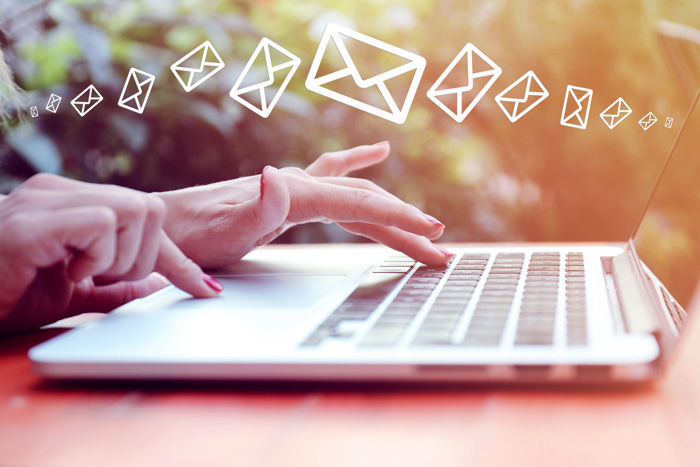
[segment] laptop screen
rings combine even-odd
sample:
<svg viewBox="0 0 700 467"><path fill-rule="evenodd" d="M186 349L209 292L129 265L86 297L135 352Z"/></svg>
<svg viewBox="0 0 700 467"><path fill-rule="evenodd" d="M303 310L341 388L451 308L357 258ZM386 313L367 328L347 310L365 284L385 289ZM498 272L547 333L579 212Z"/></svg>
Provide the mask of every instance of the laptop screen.
<svg viewBox="0 0 700 467"><path fill-rule="evenodd" d="M660 178L653 192L633 240L634 247L641 260L663 284L680 305L687 310L700 280L700 108L698 101L700 94L698 94L687 116L683 127L669 155ZM673 320L680 331L686 318L684 310L674 310L670 308Z"/></svg>

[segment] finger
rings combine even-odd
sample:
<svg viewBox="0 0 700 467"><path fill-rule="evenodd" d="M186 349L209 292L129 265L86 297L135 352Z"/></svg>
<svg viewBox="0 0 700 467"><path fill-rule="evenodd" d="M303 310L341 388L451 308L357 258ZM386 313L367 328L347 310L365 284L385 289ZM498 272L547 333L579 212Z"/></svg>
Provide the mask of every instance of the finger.
<svg viewBox="0 0 700 467"><path fill-rule="evenodd" d="M307 173L314 176L344 176L353 171L359 170L379 163L387 158L390 151L390 147L389 143L385 141L371 146L361 146L346 150L335 152L325 153L305 169Z"/></svg>
<svg viewBox="0 0 700 467"><path fill-rule="evenodd" d="M117 245L115 261L110 269L104 273L112 277L118 277L125 274L133 268L140 249L145 225L149 212L149 205L145 194L133 190L111 186L94 186L68 180L52 183L53 189L34 189L27 190L23 193L32 199L33 203L45 210L55 210L83 206L105 206L111 208L117 216ZM59 185L64 186L73 186L68 191L54 188Z"/></svg>
<svg viewBox="0 0 700 467"><path fill-rule="evenodd" d="M395 200L400 200L399 198L391 193L372 182L368 180L360 178L342 177L318 177L317 181L325 183L330 183L342 186L353 188L368 190Z"/></svg>
<svg viewBox="0 0 700 467"><path fill-rule="evenodd" d="M423 236L431 237L440 236L444 229L444 225L431 216L423 213L415 207L395 199L388 198L372 191L316 182L312 183L305 182L296 184L295 188L298 198L295 203L294 216L305 222L312 220L328 220L336 222L360 222L391 226Z"/></svg>
<svg viewBox="0 0 700 467"><path fill-rule="evenodd" d="M165 218L165 204L161 199L155 196L148 195L143 197L147 207L139 244L140 246L136 254L130 270L124 274L120 274L110 277L105 277L95 278L99 281L113 281L117 282L124 281L133 281L142 279L147 276L154 270L158 255L161 238L161 233Z"/></svg>
<svg viewBox="0 0 700 467"><path fill-rule="evenodd" d="M89 312L102 313L108 312L138 298L143 298L165 287L170 284L159 274L154 273L139 281L124 281L106 286L97 286L81 283L76 290L74 297L67 311L67 317Z"/></svg>
<svg viewBox="0 0 700 467"><path fill-rule="evenodd" d="M278 170L268 165L263 171L260 180L260 195L244 203L233 207L235 214L230 217L238 223L243 222L243 231L249 232L251 237L258 239L277 229L286 221L290 206L290 195L284 178ZM238 225L239 231L242 226Z"/></svg>
<svg viewBox="0 0 700 467"><path fill-rule="evenodd" d="M366 237L376 241L396 250L404 253L417 261L433 266L445 266L453 255L440 247L431 243L427 238L412 234L393 227L380 226L371 224L357 223L340 223L339 226L352 233Z"/></svg>
<svg viewBox="0 0 700 467"><path fill-rule="evenodd" d="M215 296L223 290L222 285L208 275L204 274L200 267L182 253L164 232L161 232L161 238L159 252L156 267L156 271L162 274L174 285L184 291L196 297L202 298Z"/></svg>
<svg viewBox="0 0 700 467"><path fill-rule="evenodd" d="M0 234L0 255L3 259L0 270L3 282L0 292L0 311L11 309L34 278L38 269L50 267L60 262L70 259L67 272L70 279L77 282L88 276L105 271L111 266L114 260L116 244L116 219L113 211L104 207L80 207L49 212L23 213L14 215L4 220Z"/></svg>

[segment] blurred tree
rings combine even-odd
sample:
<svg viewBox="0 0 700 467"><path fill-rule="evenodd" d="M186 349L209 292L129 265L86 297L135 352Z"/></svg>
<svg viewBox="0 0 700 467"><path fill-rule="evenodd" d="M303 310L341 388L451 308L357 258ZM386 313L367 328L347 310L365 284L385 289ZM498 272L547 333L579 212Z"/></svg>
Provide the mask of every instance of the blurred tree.
<svg viewBox="0 0 700 467"><path fill-rule="evenodd" d="M76 0L26 1L0 0L0 44L21 86L30 93L30 104L42 109L40 119L23 118L4 127L0 149L0 188L6 191L36 171L54 171L87 181L113 183L144 190L165 190L257 173L266 165L305 165L325 151L389 139L394 157L362 174L447 223L446 240L623 240L629 233L678 128L665 131L662 118L668 114L680 121L688 104L679 94L656 39L655 23L659 18L700 23L700 4L692 1L663 2L627 0L517 0L505 1L450 0L252 1L194 0L172 2L139 0ZM396 125L305 90L304 81L326 22L344 23L364 33L427 57L428 65L406 124ZM472 42L503 68L504 73L462 125L454 122L424 95L465 43ZM228 93L261 38L268 37L300 57L303 63L271 116L264 120L229 98ZM168 67L206 39L211 41L228 67L189 94L184 92ZM551 96L518 123L509 123L492 98L530 69L536 72ZM135 115L116 106L124 80L132 66L158 76L145 114ZM568 84L595 90L588 130L583 131L559 126L562 105ZM321 225L292 230L286 241L350 240L333 226ZM75 113L68 102L91 83L106 97L85 119ZM622 95L634 114L612 132L597 114ZM635 122L650 110L662 121L645 133ZM50 92L65 98L57 115L43 111ZM375 67L385 64L374 52L362 50L357 60Z"/></svg>

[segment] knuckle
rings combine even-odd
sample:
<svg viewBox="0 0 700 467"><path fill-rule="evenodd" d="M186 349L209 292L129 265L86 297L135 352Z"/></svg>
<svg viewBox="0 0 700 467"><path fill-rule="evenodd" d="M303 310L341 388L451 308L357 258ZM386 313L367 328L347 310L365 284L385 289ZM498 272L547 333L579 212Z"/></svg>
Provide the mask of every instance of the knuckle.
<svg viewBox="0 0 700 467"><path fill-rule="evenodd" d="M136 194L130 194L124 197L125 202L121 210L125 221L131 221L145 216L147 212L147 203L143 196Z"/></svg>
<svg viewBox="0 0 700 467"><path fill-rule="evenodd" d="M105 234L116 231L118 220L116 213L111 208L100 206L95 208L92 214L93 220L95 223L95 228L98 229L100 233Z"/></svg>
<svg viewBox="0 0 700 467"><path fill-rule="evenodd" d="M31 216L25 213L15 213L3 221L1 230L5 239L4 241L11 241L16 244L26 244L33 243L36 232L37 229L33 228Z"/></svg>
<svg viewBox="0 0 700 467"><path fill-rule="evenodd" d="M287 167L281 170L286 174L288 174L294 176L303 177L307 177L308 175L304 170L297 167Z"/></svg>
<svg viewBox="0 0 700 467"><path fill-rule="evenodd" d="M160 198L156 196L147 196L146 200L148 216L156 221L161 225L164 221L166 216L166 206L164 201Z"/></svg>
<svg viewBox="0 0 700 467"><path fill-rule="evenodd" d="M59 177L52 174L44 173L39 173L34 175L24 182L23 185L24 186L35 188L47 187L52 185Z"/></svg>
<svg viewBox="0 0 700 467"><path fill-rule="evenodd" d="M198 268L192 260L187 257L183 256L174 262L171 269L170 273L177 277L185 277L190 275L198 271Z"/></svg>

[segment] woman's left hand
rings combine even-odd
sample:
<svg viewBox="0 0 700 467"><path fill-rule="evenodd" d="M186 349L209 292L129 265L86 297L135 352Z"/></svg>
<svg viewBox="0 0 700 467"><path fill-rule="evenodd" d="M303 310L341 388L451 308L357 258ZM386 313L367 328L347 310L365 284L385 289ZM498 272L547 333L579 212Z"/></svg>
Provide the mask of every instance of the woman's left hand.
<svg viewBox="0 0 700 467"><path fill-rule="evenodd" d="M445 227L437 220L404 202L367 180L347 177L348 173L382 162L389 154L389 143L380 143L372 146L363 146L339 152L323 154L305 170L294 168L275 169L267 166L261 176L246 177L213 184L156 194L167 203L165 230L186 255L203 267L218 267L233 263L255 248L266 244L294 225L311 222L335 222L347 231L367 237L403 252L417 260L432 265L445 265L452 254L431 242L442 235Z"/></svg>

